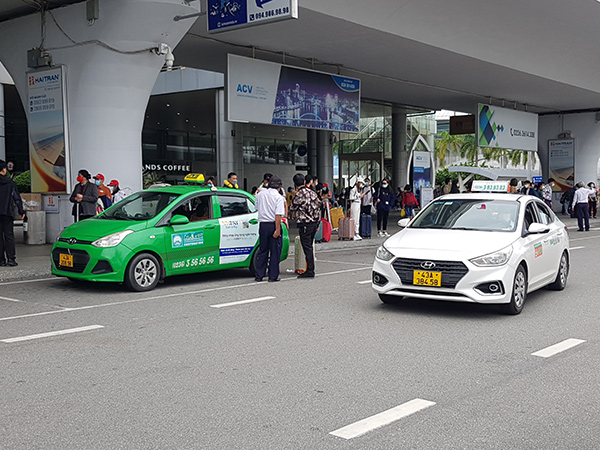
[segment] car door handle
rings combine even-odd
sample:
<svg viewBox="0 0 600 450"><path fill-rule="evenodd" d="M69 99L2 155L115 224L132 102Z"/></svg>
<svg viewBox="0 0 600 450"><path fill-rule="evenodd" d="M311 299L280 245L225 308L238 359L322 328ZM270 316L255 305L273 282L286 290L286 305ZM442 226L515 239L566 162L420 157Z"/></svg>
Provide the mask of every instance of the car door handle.
<svg viewBox="0 0 600 450"><path fill-rule="evenodd" d="M216 225L214 224L211 224L207 225L203 228L210 230L215 229L216 227Z"/></svg>
<svg viewBox="0 0 600 450"><path fill-rule="evenodd" d="M258 224L258 219L251 219L249 222L249 223L255 225L253 224Z"/></svg>

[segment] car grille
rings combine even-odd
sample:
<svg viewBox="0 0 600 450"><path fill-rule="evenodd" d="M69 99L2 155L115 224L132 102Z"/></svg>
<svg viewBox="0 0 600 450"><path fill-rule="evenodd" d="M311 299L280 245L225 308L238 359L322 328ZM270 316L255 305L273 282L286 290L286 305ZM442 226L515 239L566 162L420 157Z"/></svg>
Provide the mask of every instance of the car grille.
<svg viewBox="0 0 600 450"><path fill-rule="evenodd" d="M444 261L402 258L397 258L392 264L394 269L400 278L403 284L408 285L413 285L413 270L430 270L442 273L441 283L441 287L448 288L454 288L459 281L468 273L468 268L462 262L456 261ZM435 267L431 269L425 269L420 265L425 262L431 262L435 263Z"/></svg>
<svg viewBox="0 0 600 450"><path fill-rule="evenodd" d="M56 268L62 271L77 273L83 273L90 259L89 255L86 251L80 250L60 248L55 248L52 252L52 257L54 264ZM67 253L73 255L73 267L65 267L59 265L60 257L60 253Z"/></svg>
<svg viewBox="0 0 600 450"><path fill-rule="evenodd" d="M72 238L62 238L62 237L58 239L58 241L70 244L71 245L80 244L87 245L91 245L93 241L83 240Z"/></svg>

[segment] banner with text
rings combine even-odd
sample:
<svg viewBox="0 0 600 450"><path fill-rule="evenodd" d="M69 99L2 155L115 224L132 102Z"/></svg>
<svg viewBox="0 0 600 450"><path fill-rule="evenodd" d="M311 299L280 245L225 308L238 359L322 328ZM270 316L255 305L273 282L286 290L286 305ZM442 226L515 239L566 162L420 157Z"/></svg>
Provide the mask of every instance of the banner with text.
<svg viewBox="0 0 600 450"><path fill-rule="evenodd" d="M359 128L360 108L360 80L347 77L297 68L228 54L227 99L228 120L235 122L247 122L351 132L357 132Z"/></svg>
<svg viewBox="0 0 600 450"><path fill-rule="evenodd" d="M479 104L477 120L478 120L477 134L478 144L481 147L492 147L530 151L537 151L538 147L538 118L537 114L530 113L484 104Z"/></svg>
<svg viewBox="0 0 600 450"><path fill-rule="evenodd" d="M422 188L428 188L432 187L431 176L431 153L427 151L414 151L413 156L413 190L416 197L422 200L421 192Z"/></svg>
<svg viewBox="0 0 600 450"><path fill-rule="evenodd" d="M233 29L262 24L269 22L298 18L298 0L239 0L235 1L225 0L208 0L208 32L215 32L227 31Z"/></svg>
<svg viewBox="0 0 600 450"><path fill-rule="evenodd" d="M63 67L57 67L27 73L28 81L28 92L27 101L31 174L31 190L38 193L51 192L67 192L70 188L68 181L68 149L64 71Z"/></svg>
<svg viewBox="0 0 600 450"><path fill-rule="evenodd" d="M548 140L549 150L549 177L554 179L561 191L570 190L574 185L574 167L575 163L574 146L574 139L563 139L559 140Z"/></svg>

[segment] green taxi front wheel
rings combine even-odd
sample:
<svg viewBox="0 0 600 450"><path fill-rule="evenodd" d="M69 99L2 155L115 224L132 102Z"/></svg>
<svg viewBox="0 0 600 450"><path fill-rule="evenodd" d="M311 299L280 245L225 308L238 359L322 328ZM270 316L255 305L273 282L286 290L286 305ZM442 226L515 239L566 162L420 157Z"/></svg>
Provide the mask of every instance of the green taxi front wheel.
<svg viewBox="0 0 600 450"><path fill-rule="evenodd" d="M160 280L160 266L158 260L154 255L147 253L140 253L131 260L127 268L124 281L126 286L131 290L139 292L148 291L154 289Z"/></svg>

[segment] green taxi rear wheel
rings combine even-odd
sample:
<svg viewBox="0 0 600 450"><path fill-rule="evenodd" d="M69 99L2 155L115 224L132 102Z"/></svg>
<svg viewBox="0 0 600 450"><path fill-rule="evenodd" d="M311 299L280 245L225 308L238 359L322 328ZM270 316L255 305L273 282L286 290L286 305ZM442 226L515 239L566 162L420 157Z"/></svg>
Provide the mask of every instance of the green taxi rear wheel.
<svg viewBox="0 0 600 450"><path fill-rule="evenodd" d="M148 253L142 253L137 255L130 261L125 274L125 285L131 290L139 292L153 290L160 280L160 266L156 257Z"/></svg>

